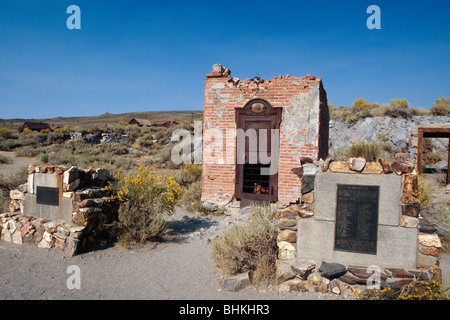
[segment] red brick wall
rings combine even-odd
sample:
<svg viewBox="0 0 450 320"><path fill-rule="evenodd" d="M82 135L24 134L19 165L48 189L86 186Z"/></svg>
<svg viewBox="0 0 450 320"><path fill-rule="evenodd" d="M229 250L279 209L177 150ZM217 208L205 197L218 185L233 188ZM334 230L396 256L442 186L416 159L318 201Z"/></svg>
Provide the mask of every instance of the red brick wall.
<svg viewBox="0 0 450 320"><path fill-rule="evenodd" d="M280 126L280 142L278 188L278 203L283 204L295 203L300 198L301 182L299 177L292 172L292 168L300 167L300 157L325 157L328 152L328 110L325 91L322 85L321 79L313 76L298 77L286 76L279 76L267 81L262 80L258 82L248 79L240 81L227 73L213 72L205 79L204 113L203 128L203 159L202 196L205 200L213 198L218 192L234 197L236 161L235 133L236 127L235 108L242 108L249 101L256 98L266 99L273 107L289 108L289 111L284 109ZM307 99L312 90L320 90L317 94L319 102L314 106L317 116L316 121L300 127L296 124L292 127L292 117L301 116L306 119L311 118L297 114L311 111L307 105L299 109L295 105L302 105L295 99ZM228 137L214 155L221 154L224 159L219 163L212 163L213 158L208 150L212 143L211 128L217 128L224 133L224 138ZM317 134L304 143L300 140L307 139L310 131L310 126L314 126Z"/></svg>

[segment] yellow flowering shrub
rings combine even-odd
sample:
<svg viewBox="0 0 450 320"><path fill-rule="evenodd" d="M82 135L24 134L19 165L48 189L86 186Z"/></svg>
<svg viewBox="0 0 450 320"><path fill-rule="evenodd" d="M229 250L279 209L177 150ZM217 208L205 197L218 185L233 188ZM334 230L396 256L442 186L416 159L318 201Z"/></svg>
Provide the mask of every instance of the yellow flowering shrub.
<svg viewBox="0 0 450 320"><path fill-rule="evenodd" d="M404 287L401 291L395 291L388 287L381 290L367 290L359 296L360 299L365 300L450 300L448 293L449 287L443 287L440 273L437 268L431 272L431 280L417 280Z"/></svg>
<svg viewBox="0 0 450 320"><path fill-rule="evenodd" d="M116 231L119 241L126 246L136 242L140 243L158 238L165 234L168 230L167 224L160 213L166 212L171 213L177 201L181 195L181 187L179 187L173 177L164 177L156 175L147 168L141 167L130 176L122 176L121 172L115 175L115 181L112 185L108 187L121 202L121 206L119 210L119 220L116 225Z"/></svg>
<svg viewBox="0 0 450 320"><path fill-rule="evenodd" d="M143 205L154 202L161 202L161 209L171 212L181 195L181 187L177 185L177 184L173 177L164 177L156 175L147 168L141 167L131 176L122 176L120 172L115 175L116 184L112 189L122 203L130 202Z"/></svg>
<svg viewBox="0 0 450 320"><path fill-rule="evenodd" d="M418 198L420 202L420 209L424 209L427 207L431 200L431 193L428 185L425 180L422 176L418 175Z"/></svg>

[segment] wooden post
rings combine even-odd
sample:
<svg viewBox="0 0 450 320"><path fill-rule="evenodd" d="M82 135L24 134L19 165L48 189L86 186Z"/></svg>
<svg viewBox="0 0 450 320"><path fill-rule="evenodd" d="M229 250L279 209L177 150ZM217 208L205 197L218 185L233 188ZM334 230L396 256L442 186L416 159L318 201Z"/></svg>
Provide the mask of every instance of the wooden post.
<svg viewBox="0 0 450 320"><path fill-rule="evenodd" d="M418 138L417 147L418 145L417 152L417 170L419 175L422 175L422 163L423 145L423 132L419 127L418 132Z"/></svg>
<svg viewBox="0 0 450 320"><path fill-rule="evenodd" d="M449 137L448 153L448 159L447 174L447 185L450 184L450 139Z"/></svg>

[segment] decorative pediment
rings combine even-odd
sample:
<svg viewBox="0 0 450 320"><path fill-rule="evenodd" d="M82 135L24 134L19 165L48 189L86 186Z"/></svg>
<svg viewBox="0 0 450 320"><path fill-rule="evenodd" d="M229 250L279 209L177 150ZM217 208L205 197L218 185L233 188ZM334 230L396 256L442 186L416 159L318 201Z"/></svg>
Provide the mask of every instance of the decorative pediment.
<svg viewBox="0 0 450 320"><path fill-rule="evenodd" d="M253 99L246 103L243 109L243 113L249 115L268 115L270 114L272 110L272 106L265 100L261 99Z"/></svg>

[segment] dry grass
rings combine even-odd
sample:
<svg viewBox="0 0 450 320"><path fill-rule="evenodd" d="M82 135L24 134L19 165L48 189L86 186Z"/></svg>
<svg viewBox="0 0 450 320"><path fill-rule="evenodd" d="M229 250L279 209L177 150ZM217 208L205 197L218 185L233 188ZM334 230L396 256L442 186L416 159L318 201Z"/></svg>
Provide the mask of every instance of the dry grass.
<svg viewBox="0 0 450 320"><path fill-rule="evenodd" d="M251 216L248 223L235 226L225 231L222 236L211 243L211 254L219 271L224 275L231 275L249 271L253 271L253 281L257 284L267 284L272 282L276 269L275 264L278 251L276 239L277 235L277 230L273 223L274 218L277 213L276 207L272 206L265 206L261 207L253 205L251 207Z"/></svg>

